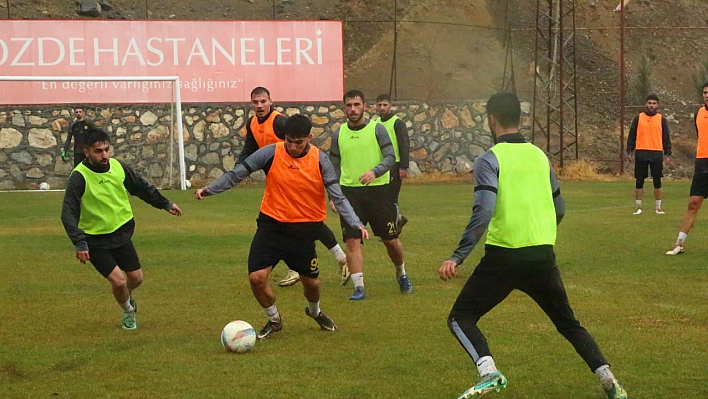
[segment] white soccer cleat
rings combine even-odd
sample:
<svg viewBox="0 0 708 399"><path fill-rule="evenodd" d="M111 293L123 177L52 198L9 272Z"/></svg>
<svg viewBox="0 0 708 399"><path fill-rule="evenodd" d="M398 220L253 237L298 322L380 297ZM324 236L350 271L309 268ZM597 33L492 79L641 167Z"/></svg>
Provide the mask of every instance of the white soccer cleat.
<svg viewBox="0 0 708 399"><path fill-rule="evenodd" d="M637 207L634 213L632 214L634 215L638 215L642 214L642 211L641 207Z"/></svg>
<svg viewBox="0 0 708 399"><path fill-rule="evenodd" d="M660 215L664 215L666 213L660 208L656 208L655 210L656 214Z"/></svg>
<svg viewBox="0 0 708 399"><path fill-rule="evenodd" d="M672 256L684 253L684 249L683 245L675 245L673 249L671 250L666 252L666 255L668 255Z"/></svg>

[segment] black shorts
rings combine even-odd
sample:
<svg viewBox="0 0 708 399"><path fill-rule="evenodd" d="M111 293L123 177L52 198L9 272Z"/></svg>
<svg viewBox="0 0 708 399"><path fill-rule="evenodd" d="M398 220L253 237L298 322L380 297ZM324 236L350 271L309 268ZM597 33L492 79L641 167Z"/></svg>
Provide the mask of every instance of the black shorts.
<svg viewBox="0 0 708 399"><path fill-rule="evenodd" d="M396 228L397 211L388 184L379 186L353 187L342 186L342 192L347 198L356 214L365 226L369 224L374 234L384 240L391 240L399 237ZM340 214L340 224L342 228L344 240L352 238L361 238L361 231L348 225Z"/></svg>
<svg viewBox="0 0 708 399"><path fill-rule="evenodd" d="M248 262L248 268L249 274L270 267L275 267L282 260L291 269L306 277L313 278L318 278L319 272L314 236L319 230L315 230L312 234L289 234L285 231L274 229L269 226L264 227L260 224L254 236L251 244Z"/></svg>
<svg viewBox="0 0 708 399"><path fill-rule="evenodd" d="M662 178L663 168L663 160L657 161L649 161L637 159L635 162L635 171L634 175L636 179L642 180L647 178L649 176L648 171L651 170L651 174L652 178L657 179Z"/></svg>
<svg viewBox="0 0 708 399"><path fill-rule="evenodd" d="M137 253L131 240L119 247L107 249L105 248L89 248L90 261L98 272L107 278L117 265L122 271L131 272L141 269L141 265Z"/></svg>
<svg viewBox="0 0 708 399"><path fill-rule="evenodd" d="M690 189L690 196L700 196L704 198L708 198L708 173L702 173L694 173Z"/></svg>

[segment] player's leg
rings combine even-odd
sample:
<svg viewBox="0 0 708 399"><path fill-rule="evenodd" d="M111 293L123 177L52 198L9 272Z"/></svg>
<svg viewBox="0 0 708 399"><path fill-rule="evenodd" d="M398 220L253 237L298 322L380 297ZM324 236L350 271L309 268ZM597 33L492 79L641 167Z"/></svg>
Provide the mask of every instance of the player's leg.
<svg viewBox="0 0 708 399"><path fill-rule="evenodd" d="M635 178L635 208L634 215L640 215L642 212L642 206L643 188L644 182L648 175L648 170L649 166L647 162L637 159L635 161L635 170L634 174Z"/></svg>
<svg viewBox="0 0 708 399"><path fill-rule="evenodd" d="M402 185L402 180L400 176L400 169L397 163L390 171L390 177L389 190L397 212L396 223L396 229L400 235L400 233L404 225L407 223L408 219L401 214L399 203L399 198L400 192Z"/></svg>
<svg viewBox="0 0 708 399"><path fill-rule="evenodd" d="M386 192L387 186L381 186L377 187L371 187L368 199L368 205L370 209L370 223L373 234L381 238L387 250L388 255L395 268L396 277L401 293L411 293L413 288L409 278L406 272L403 251L403 247L398 235L396 224L397 211L392 199Z"/></svg>
<svg viewBox="0 0 708 399"><path fill-rule="evenodd" d="M345 285L351 276L348 268L346 255L337 241L331 229L324 223L322 223L321 227L317 234L317 240L323 243L334 256L338 265L340 273L340 285Z"/></svg>
<svg viewBox="0 0 708 399"><path fill-rule="evenodd" d="M677 255L684 252L684 244L688 234L694 225L698 211L701 208L703 200L708 196L708 173L696 173L693 178L690 190L690 194L688 208L682 220L679 234L672 250L665 253L668 255Z"/></svg>
<svg viewBox="0 0 708 399"><path fill-rule="evenodd" d="M308 302L304 313L309 317L315 320L322 329L330 331L336 331L336 324L320 310L320 290L319 265L314 241L304 241L296 236L292 238L290 250L288 256L285 260L289 267L299 272L303 286L304 294Z"/></svg>
<svg viewBox="0 0 708 399"><path fill-rule="evenodd" d="M613 375L599 347L594 339L575 317L568 300L567 294L558 269L553 260L548 260L534 266L542 272L535 273L522 280L518 288L529 295L549 317L558 331L572 344L576 351L598 377L603 388L609 398L626 398L626 394Z"/></svg>
<svg viewBox="0 0 708 399"><path fill-rule="evenodd" d="M663 162L661 159L650 164L651 171L651 175L653 180L654 193L655 205L655 213L661 215L665 214L662 208L662 183L661 179L663 174Z"/></svg>
<svg viewBox="0 0 708 399"><path fill-rule="evenodd" d="M127 279L125 275L118 265L118 264L111 249L93 248L89 248L90 261L94 267L103 277L107 279L111 286L112 293L115 300L123 309L123 328L128 329L135 329L134 317L133 313L133 320L126 320L126 315L132 311L134 314L134 309L130 303L130 295L127 284Z"/></svg>
<svg viewBox="0 0 708 399"><path fill-rule="evenodd" d="M345 241L347 249L346 254L347 261L352 280L355 288L354 293L350 296L350 300L365 300L366 294L364 285L363 270L362 235L360 229L349 226L344 218L340 215L340 224L343 234L343 240ZM365 227L368 222L368 211L365 207L365 199L368 187L360 187L354 188L342 186L342 192L347 198L356 214Z"/></svg>
<svg viewBox="0 0 708 399"><path fill-rule="evenodd" d="M121 270L125 273L126 279L126 284L128 291L128 299L129 307L123 305L124 311L123 324L123 328L130 329L138 328L136 319L137 307L133 292L143 281L143 274L139 258L131 239L127 243L118 248L112 250L113 256Z"/></svg>
<svg viewBox="0 0 708 399"><path fill-rule="evenodd" d="M477 325L478 320L507 297L512 291L517 278L505 270L513 270L501 267L485 257L480 262L462 289L456 300L448 317L448 327L454 336L476 365L479 375L477 382L460 396L460 398L471 398L478 397L492 391L497 391L505 387L507 383L506 379L497 369L485 337Z"/></svg>
<svg viewBox="0 0 708 399"><path fill-rule="evenodd" d="M248 277L252 292L257 301L263 310L268 320L266 324L257 334L257 339L265 339L270 337L274 333L282 330L282 320L275 303L275 293L268 283L268 278L275 265L284 257L283 238L272 232L259 227L256 232L252 241L249 254L248 265Z"/></svg>

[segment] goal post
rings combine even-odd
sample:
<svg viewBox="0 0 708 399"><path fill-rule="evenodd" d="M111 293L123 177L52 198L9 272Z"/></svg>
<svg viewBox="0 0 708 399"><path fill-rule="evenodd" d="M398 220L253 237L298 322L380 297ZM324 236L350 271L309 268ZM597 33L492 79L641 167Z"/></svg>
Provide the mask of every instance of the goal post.
<svg viewBox="0 0 708 399"><path fill-rule="evenodd" d="M171 121L170 133L174 133L174 128L176 126L179 170L179 185L181 190L186 190L186 168L184 148L184 136L182 119L182 108L180 88L180 78L177 76L91 76L87 77L73 76L0 76L0 83L3 82L153 82L168 81L173 82L172 87L172 104L174 108L172 120ZM15 104L9 104L5 101L0 107L3 107ZM168 173L172 175L172 164L168 169ZM174 143L170 143L170 150L171 152ZM122 104L134 104L127 101ZM169 139L174 142L174 136ZM170 153L170 160L174 157ZM169 180L172 180L171 175Z"/></svg>

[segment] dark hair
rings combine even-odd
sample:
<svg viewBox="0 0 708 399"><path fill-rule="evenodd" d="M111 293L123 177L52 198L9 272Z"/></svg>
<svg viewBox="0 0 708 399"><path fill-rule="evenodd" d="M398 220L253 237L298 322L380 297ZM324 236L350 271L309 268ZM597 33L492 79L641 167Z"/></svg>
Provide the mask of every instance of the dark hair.
<svg viewBox="0 0 708 399"><path fill-rule="evenodd" d="M360 90L355 90L350 90L344 93L343 100L345 104L347 99L352 99L357 97L361 98L362 102L365 103L365 98L364 93Z"/></svg>
<svg viewBox="0 0 708 399"><path fill-rule="evenodd" d="M702 88L704 88L708 87L708 81L704 83Z"/></svg>
<svg viewBox="0 0 708 399"><path fill-rule="evenodd" d="M284 126L284 131L286 136L293 138L298 138L307 137L310 133L312 126L312 124L309 118L300 114L296 114L288 118Z"/></svg>
<svg viewBox="0 0 708 399"><path fill-rule="evenodd" d="M84 148L89 148L96 145L98 143L106 143L110 144L111 142L108 133L101 129L95 128L90 128L87 132L84 143Z"/></svg>
<svg viewBox="0 0 708 399"><path fill-rule="evenodd" d="M646 97L645 102L647 102L651 100L653 100L657 102L659 102L659 98L658 95L652 93Z"/></svg>
<svg viewBox="0 0 708 399"><path fill-rule="evenodd" d="M80 105L77 105L73 107L72 110L74 111L78 109L85 110L85 108L84 107Z"/></svg>
<svg viewBox="0 0 708 399"><path fill-rule="evenodd" d="M391 103L391 99L390 95L386 94L381 94L376 97L376 103L384 101Z"/></svg>
<svg viewBox="0 0 708 399"><path fill-rule="evenodd" d="M263 87L260 86L253 89L250 94L251 98L255 95L262 94L266 94L270 99L270 92L264 87Z"/></svg>
<svg viewBox="0 0 708 399"><path fill-rule="evenodd" d="M501 126L506 128L518 126L520 120L521 110L519 99L514 93L506 92L500 92L492 95L489 99L486 107L488 115L494 116Z"/></svg>

